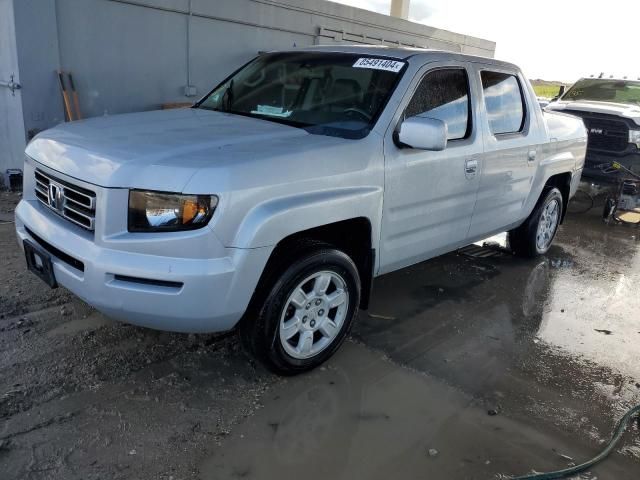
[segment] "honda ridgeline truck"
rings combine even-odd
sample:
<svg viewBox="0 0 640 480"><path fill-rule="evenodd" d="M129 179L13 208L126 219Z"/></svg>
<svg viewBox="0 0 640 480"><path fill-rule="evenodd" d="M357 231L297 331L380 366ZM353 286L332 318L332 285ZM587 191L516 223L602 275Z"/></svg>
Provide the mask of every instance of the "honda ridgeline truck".
<svg viewBox="0 0 640 480"><path fill-rule="evenodd" d="M583 118L588 134L588 145L583 176L601 183L615 183L623 173L620 169L611 168L613 163L617 162L636 174L640 174L640 80L604 78L583 78L574 84L558 101L550 103L546 108L547 111L563 112Z"/></svg>
<svg viewBox="0 0 640 480"><path fill-rule="evenodd" d="M26 148L24 197L16 211L16 230L30 269L52 287L62 285L109 317L145 327L182 332L214 332L237 328L249 349L277 373L290 374L305 371L325 361L340 347L359 308L367 308L373 278L451 251L499 232L509 231L510 244L517 254L535 256L548 250L581 178L587 138L582 120L567 115L543 113L527 80L516 66L490 59L438 51L376 47L330 46L263 54L239 69L189 109L137 113L98 118L61 125L38 135Z"/></svg>

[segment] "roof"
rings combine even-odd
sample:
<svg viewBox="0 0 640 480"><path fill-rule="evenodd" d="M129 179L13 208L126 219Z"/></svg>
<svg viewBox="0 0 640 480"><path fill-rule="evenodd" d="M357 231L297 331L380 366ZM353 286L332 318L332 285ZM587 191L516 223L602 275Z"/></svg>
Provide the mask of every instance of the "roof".
<svg viewBox="0 0 640 480"><path fill-rule="evenodd" d="M417 54L435 51L416 47L394 47L383 45L363 45L341 44L339 45L320 45L300 48L300 50L307 51L318 51L352 53L370 55L381 55L401 59L405 59Z"/></svg>
<svg viewBox="0 0 640 480"><path fill-rule="evenodd" d="M582 77L581 80L593 80L612 81L610 80L619 81L627 81L636 82L640 81L640 76L635 75L623 76L614 75L596 76L592 75L588 77Z"/></svg>
<svg viewBox="0 0 640 480"><path fill-rule="evenodd" d="M492 58L465 54L451 51L432 49L428 49L413 47L395 47L383 45L365 45L340 44L336 45L322 45L296 48L295 50L286 50L289 51L308 51L325 52L348 53L366 55L377 55L402 60L406 60L412 57L425 55L434 56L433 60L449 60L454 57L462 61L477 62L484 62L509 68L519 68L513 64Z"/></svg>

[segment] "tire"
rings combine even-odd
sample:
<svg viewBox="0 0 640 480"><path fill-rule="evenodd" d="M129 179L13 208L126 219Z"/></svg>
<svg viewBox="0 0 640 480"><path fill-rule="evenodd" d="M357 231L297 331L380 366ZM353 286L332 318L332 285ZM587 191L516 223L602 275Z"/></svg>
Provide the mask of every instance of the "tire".
<svg viewBox="0 0 640 480"><path fill-rule="evenodd" d="M563 207L563 200L561 192L556 188L549 188L544 190L534 210L521 226L509 232L509 243L513 252L518 256L532 258L547 253L554 239L558 229L562 215Z"/></svg>
<svg viewBox="0 0 640 480"><path fill-rule="evenodd" d="M361 285L357 267L347 254L328 245L315 243L299 249L294 261L288 265L282 263L283 255L266 277L261 287L263 294L259 296L258 305L247 313L240 324L240 333L243 343L250 353L272 371L280 375L294 375L308 371L322 364L336 352L349 332L360 303ZM320 293L324 284L328 285L324 295Z"/></svg>

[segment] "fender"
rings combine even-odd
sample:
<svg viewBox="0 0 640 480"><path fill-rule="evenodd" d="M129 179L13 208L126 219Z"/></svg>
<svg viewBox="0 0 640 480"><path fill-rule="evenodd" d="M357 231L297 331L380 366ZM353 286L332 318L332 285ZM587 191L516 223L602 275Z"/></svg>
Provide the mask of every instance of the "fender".
<svg viewBox="0 0 640 480"><path fill-rule="evenodd" d="M565 152L554 153L541 161L537 169L537 173L534 179L530 193L525 205L524 212L525 213L524 220L532 213L545 187L553 176L561 174L570 174L572 179L576 172L575 168L576 162L576 157L570 152Z"/></svg>
<svg viewBox="0 0 640 480"><path fill-rule="evenodd" d="M372 226L372 244L376 249L378 244L383 192L382 187L365 186L333 189L293 195L270 200L258 205L250 210L241 223L232 243L231 248L257 248L274 245L284 238L295 233L328 224L357 217L368 218Z"/></svg>

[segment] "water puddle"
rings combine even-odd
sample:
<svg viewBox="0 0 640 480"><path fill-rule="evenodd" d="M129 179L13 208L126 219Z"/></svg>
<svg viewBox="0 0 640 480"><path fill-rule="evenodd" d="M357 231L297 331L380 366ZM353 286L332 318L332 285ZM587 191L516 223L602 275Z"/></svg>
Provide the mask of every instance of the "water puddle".
<svg viewBox="0 0 640 480"><path fill-rule="evenodd" d="M568 463L551 449L580 456L588 454L585 449L571 445L564 439L542 433L528 425L501 415L489 415L486 409L466 395L429 376L397 366L361 345L347 342L327 367L307 375L290 379L266 396L264 408L231 433L213 455L199 466L202 479L234 478L377 479L401 478L488 479L499 473L524 473L533 468L549 468ZM612 465L607 468L618 479L630 478L620 466Z"/></svg>

